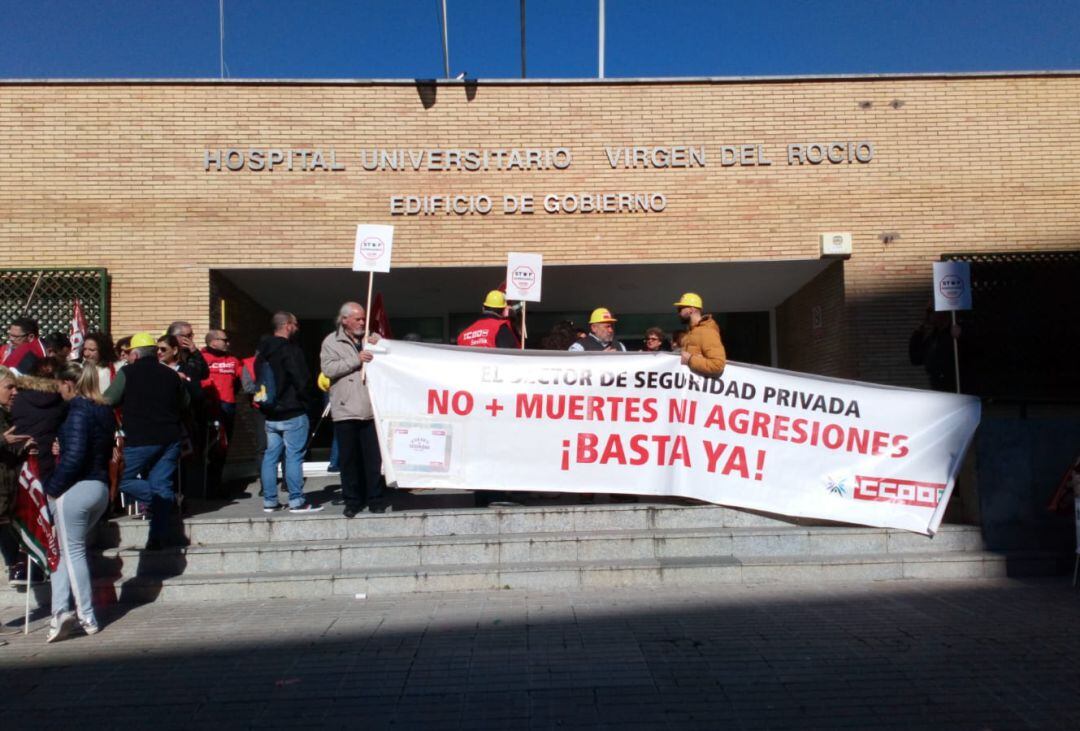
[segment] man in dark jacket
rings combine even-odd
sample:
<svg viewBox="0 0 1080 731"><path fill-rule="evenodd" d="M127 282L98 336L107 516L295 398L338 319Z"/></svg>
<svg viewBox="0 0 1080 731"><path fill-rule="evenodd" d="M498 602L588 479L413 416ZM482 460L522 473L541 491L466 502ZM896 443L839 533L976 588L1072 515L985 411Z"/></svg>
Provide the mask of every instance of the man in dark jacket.
<svg viewBox="0 0 1080 731"><path fill-rule="evenodd" d="M600 307L593 310L589 320L590 331L586 337L571 344L567 351L574 352L624 352L627 348L615 338L614 324L618 321L607 308Z"/></svg>
<svg viewBox="0 0 1080 731"><path fill-rule="evenodd" d="M277 466L284 450L285 456L284 476L289 493L289 510L294 513L316 512L323 509L310 504L303 496L303 459L308 436L309 422L308 418L310 374L301 350L291 339L299 330L298 320L291 312L277 312L272 319L273 334L262 339L257 348L255 368L257 378L264 364L268 365L273 375L275 391L271 400L263 403L259 408L266 418L265 429L268 442L261 466L261 481L263 490L264 512L272 512L284 508L277 500Z"/></svg>
<svg viewBox="0 0 1080 731"><path fill-rule="evenodd" d="M156 549L166 545L175 498L173 485L180 455L181 421L183 411L188 408L190 399L187 388L174 370L156 360L156 339L150 333L138 333L132 337L129 365L119 371L104 396L111 405L123 407L123 425L125 436L124 458L125 466L119 489L136 500L150 504L151 518L147 549Z"/></svg>
<svg viewBox="0 0 1080 731"><path fill-rule="evenodd" d="M193 386L190 390L191 405L190 407L193 430L191 437L192 454L180 462L181 475L186 493L208 496L206 485L206 448L208 425L207 403L200 385L209 375L208 364L196 345L194 339L194 329L188 321L174 321L168 326L166 334L176 337L179 345L178 356L178 372L184 375Z"/></svg>

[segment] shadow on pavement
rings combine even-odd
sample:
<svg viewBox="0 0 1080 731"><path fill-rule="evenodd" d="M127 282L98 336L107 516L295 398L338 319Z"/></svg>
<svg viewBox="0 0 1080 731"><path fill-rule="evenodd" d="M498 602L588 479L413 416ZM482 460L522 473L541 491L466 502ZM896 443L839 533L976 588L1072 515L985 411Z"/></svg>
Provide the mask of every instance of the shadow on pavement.
<svg viewBox="0 0 1080 731"><path fill-rule="evenodd" d="M661 589L647 594L625 590L548 594L514 592L303 601L174 604L145 608L124 618L111 609L102 635L46 646L41 631L6 648L0 658L6 717L22 728L54 727L78 718L93 725L167 728L305 725L359 728L800 728L1080 729L1080 614L1080 596L1061 580L827 587L736 587L706 591Z"/></svg>

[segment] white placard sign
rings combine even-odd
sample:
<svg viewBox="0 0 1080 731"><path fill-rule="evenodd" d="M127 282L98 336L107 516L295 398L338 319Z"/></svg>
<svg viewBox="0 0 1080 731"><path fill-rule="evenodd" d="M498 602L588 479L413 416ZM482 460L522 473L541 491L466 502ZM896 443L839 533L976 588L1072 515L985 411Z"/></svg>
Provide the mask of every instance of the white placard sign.
<svg viewBox="0 0 1080 731"><path fill-rule="evenodd" d="M859 383L730 362L719 379L693 375L675 354L508 351L433 345L382 339L377 356L368 365L368 385L383 450L387 481L403 487L434 487L541 492L606 492L688 498L770 513L934 533L942 520L957 474L981 416L977 397Z"/></svg>
<svg viewBox="0 0 1080 731"><path fill-rule="evenodd" d="M541 254L518 253L512 252L508 254L508 262L506 276L506 296L507 300L541 302L541 289L543 258Z"/></svg>
<svg viewBox="0 0 1080 731"><path fill-rule="evenodd" d="M972 301L970 267L969 262L950 261L933 263L935 311L945 311L968 310L972 309Z"/></svg>
<svg viewBox="0 0 1080 731"><path fill-rule="evenodd" d="M352 270L357 271L386 273L390 271L393 236L393 225L377 225L359 224L357 229Z"/></svg>

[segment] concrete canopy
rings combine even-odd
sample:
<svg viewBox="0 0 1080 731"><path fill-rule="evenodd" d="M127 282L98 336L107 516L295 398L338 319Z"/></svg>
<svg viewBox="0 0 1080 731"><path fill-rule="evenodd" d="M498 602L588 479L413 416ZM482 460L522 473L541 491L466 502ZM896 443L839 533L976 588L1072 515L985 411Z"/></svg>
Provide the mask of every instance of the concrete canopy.
<svg viewBox="0 0 1080 731"><path fill-rule="evenodd" d="M780 261L624 264L544 266L542 302L530 304L530 311L566 312L585 311L601 305L623 314L668 312L682 291L700 292L709 311L722 312L767 311L778 305L828 266L829 260L784 260ZM429 268L400 268L375 276L375 292L381 292L392 317L417 317L477 311L487 291L498 287L504 280L506 267L433 267ZM268 310L285 309L302 319L331 317L342 302L349 300L365 301L368 275L344 269L230 269L216 270Z"/></svg>

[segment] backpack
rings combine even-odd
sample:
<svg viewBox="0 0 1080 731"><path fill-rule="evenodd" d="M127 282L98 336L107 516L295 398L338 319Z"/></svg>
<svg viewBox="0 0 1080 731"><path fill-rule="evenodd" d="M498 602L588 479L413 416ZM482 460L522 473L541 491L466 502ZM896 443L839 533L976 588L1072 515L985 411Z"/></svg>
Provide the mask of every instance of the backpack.
<svg viewBox="0 0 1080 731"><path fill-rule="evenodd" d="M262 410L273 409L278 397L277 380L270 362L260 354L257 354L254 365L255 377L253 404Z"/></svg>

